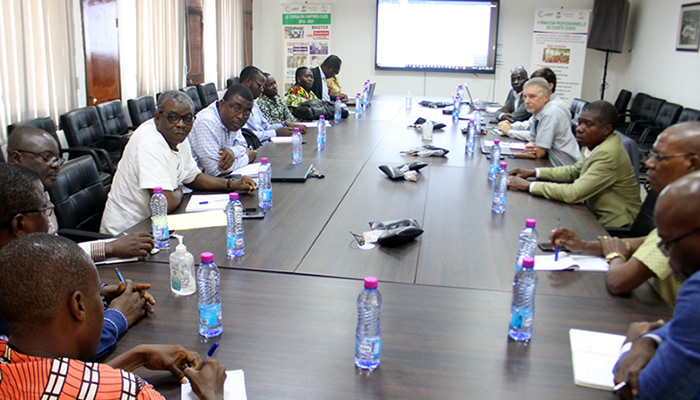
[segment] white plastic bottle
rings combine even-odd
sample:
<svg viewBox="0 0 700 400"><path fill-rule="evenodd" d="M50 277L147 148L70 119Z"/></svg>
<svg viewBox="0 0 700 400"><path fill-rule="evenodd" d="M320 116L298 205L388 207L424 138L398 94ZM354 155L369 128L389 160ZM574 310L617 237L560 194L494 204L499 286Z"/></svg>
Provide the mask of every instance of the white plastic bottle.
<svg viewBox="0 0 700 400"><path fill-rule="evenodd" d="M362 97L361 93L357 93L355 101L355 118L358 119L362 117Z"/></svg>
<svg viewBox="0 0 700 400"><path fill-rule="evenodd" d="M341 122L342 118L342 109L343 103L340 97L336 97L336 98L334 106L334 124L338 124Z"/></svg>
<svg viewBox="0 0 700 400"><path fill-rule="evenodd" d="M264 157L261 160L261 164L259 168L258 175L258 179L259 183L258 187L259 205L260 209L264 210L268 209L272 207L272 196L271 173L271 166L268 162L268 158Z"/></svg>
<svg viewBox="0 0 700 400"><path fill-rule="evenodd" d="M357 305L358 315L356 333L355 358L355 365L359 368L372 371L380 365L381 345L381 323L382 297L378 290L378 279L375 277L366 277L364 281L364 288L359 295L357 301Z"/></svg>
<svg viewBox="0 0 700 400"><path fill-rule="evenodd" d="M433 138L433 123L431 120L427 120L422 126L422 140L425 142L432 142Z"/></svg>
<svg viewBox="0 0 700 400"><path fill-rule="evenodd" d="M405 106L406 110L411 110L412 108L412 97L410 91L408 91L405 101Z"/></svg>
<svg viewBox="0 0 700 400"><path fill-rule="evenodd" d="M183 235L173 234L179 241L175 252L171 253L169 258L170 262L171 291L177 295L186 296L190 295L196 292L196 284L194 264L194 258L183 243Z"/></svg>
<svg viewBox="0 0 700 400"><path fill-rule="evenodd" d="M163 193L161 187L155 187L150 202L150 206L152 213L152 232L155 248L160 249L164 249L169 248L169 233L167 215L168 204L167 199Z"/></svg>
<svg viewBox="0 0 700 400"><path fill-rule="evenodd" d="M234 192L229 194L229 202L224 210L227 217L227 257L232 258L239 257L245 254L244 236L243 225L243 207L239 199L239 194Z"/></svg>
<svg viewBox="0 0 700 400"><path fill-rule="evenodd" d="M299 127L295 127L294 132L292 136L292 164L302 164L303 160L302 137Z"/></svg>
<svg viewBox="0 0 700 400"><path fill-rule="evenodd" d="M326 123L325 116L321 115L318 122L317 129L317 150L321 150L325 149L326 145ZM341 121L337 121L337 123Z"/></svg>

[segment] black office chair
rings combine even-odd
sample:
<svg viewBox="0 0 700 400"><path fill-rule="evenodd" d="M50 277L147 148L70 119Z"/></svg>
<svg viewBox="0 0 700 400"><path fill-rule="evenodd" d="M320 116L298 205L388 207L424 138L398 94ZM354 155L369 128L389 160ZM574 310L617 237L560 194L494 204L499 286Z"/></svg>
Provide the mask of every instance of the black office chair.
<svg viewBox="0 0 700 400"><path fill-rule="evenodd" d="M119 149L113 149L123 153L123 149L133 133L132 129L129 125L122 104L120 100L113 100L113 101L102 103L96 106L101 120L105 135L108 137L115 136L120 138L118 145L119 145Z"/></svg>
<svg viewBox="0 0 700 400"><path fill-rule="evenodd" d="M101 154L100 150L85 148L75 148L71 147L67 148L62 148L60 141L57 134L57 129L53 120L49 117L40 117L35 119L20 121L20 122L7 126L8 137L17 127L28 125L41 129L49 133L55 141L59 150L59 154L66 155L68 159L73 159L85 155L89 155L94 159L97 164L107 154ZM100 178L105 186L109 186L112 179L112 174L110 173L100 171Z"/></svg>
<svg viewBox="0 0 700 400"><path fill-rule="evenodd" d="M110 237L99 233L99 229L107 198L105 189L100 179L96 164L92 158L87 156L83 156L66 162L62 167L55 186L48 191L53 204L59 228L58 234L76 241L82 241Z"/></svg>
<svg viewBox="0 0 700 400"><path fill-rule="evenodd" d="M633 238L646 236L655 228L654 213L654 209L658 194L654 191L650 189L632 225L629 227L614 228L606 227L606 229L611 236L624 237L629 237Z"/></svg>
<svg viewBox="0 0 700 400"><path fill-rule="evenodd" d="M233 85L236 84L240 83L240 81L238 77L235 77L227 79L226 83L226 87L227 89Z"/></svg>
<svg viewBox="0 0 700 400"><path fill-rule="evenodd" d="M640 153L638 143L625 135L619 132L618 132L621 142L623 146L627 153L634 171L637 182L640 183L640 169L641 165L640 160Z"/></svg>
<svg viewBox="0 0 700 400"><path fill-rule="evenodd" d="M153 96L145 95L134 99L127 100L127 105L132 125L134 129L147 120L154 117L156 110L156 104Z"/></svg>
<svg viewBox="0 0 700 400"><path fill-rule="evenodd" d="M639 119L639 115L641 111L644 101L649 95L641 92L636 95L632 101L631 107L627 110L621 113L618 111L619 115L618 122L615 126L615 128L621 130L619 131L625 132L629 124Z"/></svg>
<svg viewBox="0 0 700 400"><path fill-rule="evenodd" d="M578 127L578 119L585 105L589 102L578 98L574 98L571 103L569 108L571 113L571 125L572 131L575 135L576 128Z"/></svg>
<svg viewBox="0 0 700 400"><path fill-rule="evenodd" d="M639 140L639 144L640 152L647 153L651 150L653 144L660 133L668 127L676 123L678 120L682 111L682 106L672 103L667 102L662 105L654 121L653 125L645 128Z"/></svg>
<svg viewBox="0 0 700 400"><path fill-rule="evenodd" d="M74 110L60 116L60 125L64 132L67 140L71 148L88 148L95 149L101 156L99 161L97 162L98 170L109 173L113 176L115 171L117 163L121 157L120 136L110 135L105 135L97 110L94 106L89 106ZM107 140L116 141L116 146L112 143L108 145Z"/></svg>
<svg viewBox="0 0 700 400"><path fill-rule="evenodd" d="M638 141L646 128L653 125L658 113L662 106L666 101L663 99L647 96L644 100L642 107L639 113L638 119L630 123L625 132L626 135L633 139Z"/></svg>
<svg viewBox="0 0 700 400"><path fill-rule="evenodd" d="M679 117L676 123L695 121L700 121L700 110L698 110L690 108L684 108Z"/></svg>
<svg viewBox="0 0 700 400"><path fill-rule="evenodd" d="M624 122L624 115L627 111L627 107L631 99L632 94L629 90L621 89L615 102L614 105L622 119L620 122Z"/></svg>
<svg viewBox="0 0 700 400"><path fill-rule="evenodd" d="M219 100L218 94L214 83L207 83L205 84L201 84L197 85L198 94L202 103L202 107L205 108L213 102Z"/></svg>
<svg viewBox="0 0 700 400"><path fill-rule="evenodd" d="M190 87L181 88L180 91L181 91L188 95L192 100L194 104L194 109L195 114L199 112L203 107L202 102L199 96L198 89L194 86L188 86Z"/></svg>

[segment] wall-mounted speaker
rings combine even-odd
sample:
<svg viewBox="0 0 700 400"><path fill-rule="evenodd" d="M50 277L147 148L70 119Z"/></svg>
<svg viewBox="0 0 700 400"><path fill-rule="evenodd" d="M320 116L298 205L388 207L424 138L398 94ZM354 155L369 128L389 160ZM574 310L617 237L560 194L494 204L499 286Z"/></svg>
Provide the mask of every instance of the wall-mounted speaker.
<svg viewBox="0 0 700 400"><path fill-rule="evenodd" d="M595 0L592 15L591 29L589 34L587 47L603 51L608 51L618 53L622 53L629 8L629 0Z"/></svg>

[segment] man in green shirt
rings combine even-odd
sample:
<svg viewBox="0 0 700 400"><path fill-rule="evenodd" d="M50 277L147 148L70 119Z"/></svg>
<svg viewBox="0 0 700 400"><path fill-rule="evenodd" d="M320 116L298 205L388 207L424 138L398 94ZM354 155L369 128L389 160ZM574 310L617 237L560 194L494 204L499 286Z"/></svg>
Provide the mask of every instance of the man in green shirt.
<svg viewBox="0 0 700 400"><path fill-rule="evenodd" d="M271 123L282 123L286 121L298 122L298 119L294 116L286 105L282 102L282 98L278 94L278 88L275 78L268 73L264 73L266 79L262 94L256 101L260 108L264 117Z"/></svg>

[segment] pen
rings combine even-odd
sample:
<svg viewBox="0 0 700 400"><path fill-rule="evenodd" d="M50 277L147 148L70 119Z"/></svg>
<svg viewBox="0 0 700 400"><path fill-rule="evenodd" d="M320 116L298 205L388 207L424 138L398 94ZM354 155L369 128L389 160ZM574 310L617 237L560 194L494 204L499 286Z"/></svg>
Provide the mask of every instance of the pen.
<svg viewBox="0 0 700 400"><path fill-rule="evenodd" d="M559 248L558 244L555 248L555 250L554 261L557 262L558 260L559 252ZM557 218L557 229L560 229L561 225L561 218Z"/></svg>
<svg viewBox="0 0 700 400"><path fill-rule="evenodd" d="M115 272L117 275L121 283L123 283L126 287L126 282L122 274L118 268L115 268Z"/></svg>
<svg viewBox="0 0 700 400"><path fill-rule="evenodd" d="M213 356L214 352L216 351L219 346L219 342L215 342L210 348L208 352L207 351L207 355L202 362L197 370L201 370L206 362L207 362L209 358Z"/></svg>
<svg viewBox="0 0 700 400"><path fill-rule="evenodd" d="M622 381L614 386L613 389L613 393L616 393L623 389L627 384L629 382L625 381Z"/></svg>

